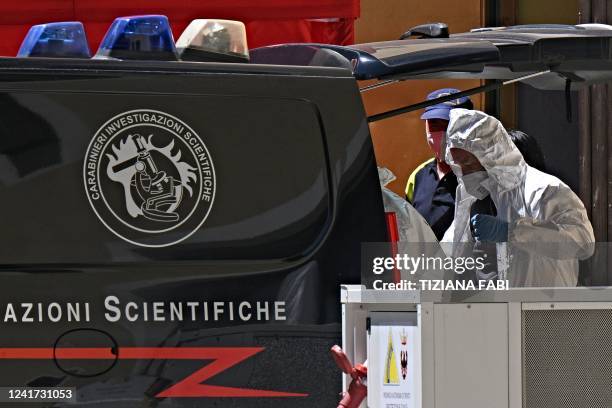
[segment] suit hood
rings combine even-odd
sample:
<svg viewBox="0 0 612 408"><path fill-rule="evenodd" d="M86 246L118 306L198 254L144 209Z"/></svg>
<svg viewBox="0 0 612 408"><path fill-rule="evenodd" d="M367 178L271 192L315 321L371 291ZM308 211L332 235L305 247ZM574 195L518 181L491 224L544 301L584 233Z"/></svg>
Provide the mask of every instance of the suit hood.
<svg viewBox="0 0 612 408"><path fill-rule="evenodd" d="M458 165L454 163L450 154L450 148L461 148L476 156L500 192L506 191L516 187L523 181L527 169L527 165L521 154L500 122L495 118L479 111L462 109L452 109L450 115L450 120L447 133L445 157L460 181L462 181L462 174Z"/></svg>

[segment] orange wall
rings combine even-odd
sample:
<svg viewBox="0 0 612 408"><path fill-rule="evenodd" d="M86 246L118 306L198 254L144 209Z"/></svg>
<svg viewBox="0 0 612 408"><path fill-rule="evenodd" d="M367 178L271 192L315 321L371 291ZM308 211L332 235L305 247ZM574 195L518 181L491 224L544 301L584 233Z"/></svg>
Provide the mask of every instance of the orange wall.
<svg viewBox="0 0 612 408"><path fill-rule="evenodd" d="M483 7L480 0L425 0L361 0L361 18L356 21L356 43L395 40L410 27L429 22L446 22L451 33L467 31L471 28L482 26ZM408 176L419 163L432 156L425 139L424 123L418 118L423 111L417 111L376 122L370 125L378 165L391 169L398 179L388 186L402 196ZM369 115L423 101L428 93L436 89L447 87L455 87L461 90L480 85L479 81L456 80L452 81L432 80L407 81L375 89L362 94L366 111ZM477 108L481 107L481 95L477 95L472 98ZM363 86L372 82L359 84Z"/></svg>

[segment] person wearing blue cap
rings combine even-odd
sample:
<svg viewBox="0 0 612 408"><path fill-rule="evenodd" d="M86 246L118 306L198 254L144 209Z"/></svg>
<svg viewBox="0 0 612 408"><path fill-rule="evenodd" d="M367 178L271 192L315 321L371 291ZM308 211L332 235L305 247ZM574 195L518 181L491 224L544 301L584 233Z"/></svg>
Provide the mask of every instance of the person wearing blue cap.
<svg viewBox="0 0 612 408"><path fill-rule="evenodd" d="M456 108L473 109L473 102L467 97L462 97L427 107L421 118L425 123L427 141L435 157L419 165L410 176L406 188L406 198L426 220L431 227L439 241L453 221L454 215L456 189L458 184L457 179L450 167L444 160L444 142L450 117L450 111ZM460 92L459 90L451 88L445 88L434 91L427 96L427 100L431 100Z"/></svg>

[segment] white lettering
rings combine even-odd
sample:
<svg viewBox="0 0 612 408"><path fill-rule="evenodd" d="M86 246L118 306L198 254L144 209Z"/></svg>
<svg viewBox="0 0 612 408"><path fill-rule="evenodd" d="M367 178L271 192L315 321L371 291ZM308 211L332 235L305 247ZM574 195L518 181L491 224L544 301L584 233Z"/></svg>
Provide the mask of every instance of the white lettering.
<svg viewBox="0 0 612 408"><path fill-rule="evenodd" d="M105 316L106 320L110 322L115 322L119 321L121 317L121 313L120 308L116 306L120 303L118 298L115 296L106 296L104 303L106 311Z"/></svg>

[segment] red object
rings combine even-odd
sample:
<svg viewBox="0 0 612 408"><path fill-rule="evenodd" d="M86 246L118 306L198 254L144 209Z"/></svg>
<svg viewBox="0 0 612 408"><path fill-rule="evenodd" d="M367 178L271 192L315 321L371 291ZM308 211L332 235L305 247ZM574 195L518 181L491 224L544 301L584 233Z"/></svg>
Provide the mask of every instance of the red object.
<svg viewBox="0 0 612 408"><path fill-rule="evenodd" d="M236 0L214 1L192 0L172 1L160 0L27 0L23 2L3 2L0 6L0 55L14 56L30 26L43 23L63 21L81 21L85 26L92 52L96 51L101 40L111 23L116 17L142 14L162 14L168 16L172 26L174 37L178 38L190 21L197 18L217 18L239 20L246 24L249 47L254 48L266 45L291 42L316 42L346 45L354 42L354 21L359 15L359 0Z"/></svg>
<svg viewBox="0 0 612 408"><path fill-rule="evenodd" d="M239 388L208 384L204 382L260 352L265 349L258 347L194 347L190 348L174 347L120 347L117 354L109 348L0 348L0 360L82 360L176 360L201 360L206 361L206 365L192 374L157 394L156 398L170 398L238 397L247 398L280 397L306 397L308 394L277 391Z"/></svg>
<svg viewBox="0 0 612 408"><path fill-rule="evenodd" d="M395 257L398 253L398 243L400 240L396 214L393 212L386 212L385 214L386 216L387 228L389 236L389 242L391 243L391 247L392 257L396 258ZM393 279L394 283L399 283L401 279L401 274L396 266L393 271Z"/></svg>
<svg viewBox="0 0 612 408"><path fill-rule="evenodd" d="M347 392L343 392L342 399L337 408L358 408L367 395L367 387L364 380L367 378L367 366L360 364L358 364L354 367L344 352L338 345L334 345L331 350L332 356L340 369L345 373L351 376L352 380Z"/></svg>

